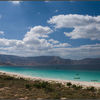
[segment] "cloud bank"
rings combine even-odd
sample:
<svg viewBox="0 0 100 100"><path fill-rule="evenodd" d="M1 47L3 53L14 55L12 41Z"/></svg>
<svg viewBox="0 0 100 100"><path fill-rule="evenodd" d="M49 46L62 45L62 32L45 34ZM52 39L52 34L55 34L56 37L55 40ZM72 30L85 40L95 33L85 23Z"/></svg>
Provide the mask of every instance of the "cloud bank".
<svg viewBox="0 0 100 100"><path fill-rule="evenodd" d="M47 27L41 26L37 26L33 27L27 32L22 40L18 40L12 39L12 40L10 39L0 38L0 49L1 53L13 54L21 56L32 56L47 55L47 54L52 55L48 53L50 49L57 48L55 49L60 48L65 48L71 46L70 44L66 43L60 43L59 41L52 39L46 39L49 37L49 33L50 35L53 31L53 30L46 26Z"/></svg>
<svg viewBox="0 0 100 100"><path fill-rule="evenodd" d="M81 45L77 47L73 47L71 44L67 43L61 43L61 41L56 40L52 38L50 38L50 34L52 34L56 31L47 26L42 26L38 25L40 26L35 26L30 28L30 29L24 36L22 40L12 39L0 38L0 53L5 54L9 54L21 56L40 56L44 55L55 56L59 56L65 58L78 59L94 57L100 57L100 45L99 43L88 45L89 44L83 45ZM57 30L61 28L72 28L72 30L71 32L67 32L61 33L68 37L72 39L80 39L78 38L86 39L90 39L91 41L96 40L100 41L100 16L92 16L86 15L70 14L68 15L62 15L54 16L48 20L48 23L54 26L56 29ZM2 31L0 31L0 34L4 34L4 32ZM57 37L57 34L56 35Z"/></svg>
<svg viewBox="0 0 100 100"><path fill-rule="evenodd" d="M10 1L11 3L17 5L21 3L23 1Z"/></svg>
<svg viewBox="0 0 100 100"><path fill-rule="evenodd" d="M69 32L64 32L64 33L66 36L71 38L72 39L77 39L81 38L86 39L96 40L100 40L100 16L93 17L93 16L86 15L70 14L68 15L63 15L53 16L49 21L48 19L48 23L53 24L56 29L59 28L70 28L74 29L72 31L68 33Z"/></svg>

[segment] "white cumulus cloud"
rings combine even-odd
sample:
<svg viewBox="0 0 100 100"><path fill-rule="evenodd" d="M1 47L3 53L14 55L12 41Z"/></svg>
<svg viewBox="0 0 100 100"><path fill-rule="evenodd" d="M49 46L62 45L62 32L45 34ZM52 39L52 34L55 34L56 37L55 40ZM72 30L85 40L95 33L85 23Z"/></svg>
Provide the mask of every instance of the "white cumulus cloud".
<svg viewBox="0 0 100 100"><path fill-rule="evenodd" d="M25 35L23 39L21 40L12 39L0 38L0 51L1 53L5 52L5 54L12 54L22 56L32 56L47 55L52 55L49 52L49 50L52 50L54 48L62 48L71 46L70 44L66 43L61 43L58 41L51 38L49 40L48 36L49 38L49 33L50 35L53 31L52 29L46 26L45 27L43 26L37 26L30 28L30 29Z"/></svg>
<svg viewBox="0 0 100 100"><path fill-rule="evenodd" d="M23 1L10 1L11 3L17 5L21 3Z"/></svg>
<svg viewBox="0 0 100 100"><path fill-rule="evenodd" d="M4 35L4 31L0 31L0 34L3 35Z"/></svg>
<svg viewBox="0 0 100 100"><path fill-rule="evenodd" d="M72 39L76 39L81 38L95 40L100 40L100 16L96 16L82 15L74 14L70 14L68 15L60 15L54 16L48 20L48 23L53 24L55 28L72 28L72 31L70 32L64 32L64 33L66 36L71 38Z"/></svg>

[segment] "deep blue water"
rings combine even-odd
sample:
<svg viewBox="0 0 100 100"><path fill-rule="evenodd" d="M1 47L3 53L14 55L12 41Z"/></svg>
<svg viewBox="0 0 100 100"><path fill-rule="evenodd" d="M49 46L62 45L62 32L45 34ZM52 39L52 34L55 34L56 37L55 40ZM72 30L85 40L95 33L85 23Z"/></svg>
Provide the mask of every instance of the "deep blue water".
<svg viewBox="0 0 100 100"><path fill-rule="evenodd" d="M99 66L95 65L97 67L93 67L93 65L66 65L68 66L60 65L53 65L49 66L0 66L0 71L13 72L22 74L36 77L48 78L59 79L66 80L70 80L85 81L91 81L91 80L93 81L100 82L100 71ZM81 78L79 79L74 79L76 78Z"/></svg>

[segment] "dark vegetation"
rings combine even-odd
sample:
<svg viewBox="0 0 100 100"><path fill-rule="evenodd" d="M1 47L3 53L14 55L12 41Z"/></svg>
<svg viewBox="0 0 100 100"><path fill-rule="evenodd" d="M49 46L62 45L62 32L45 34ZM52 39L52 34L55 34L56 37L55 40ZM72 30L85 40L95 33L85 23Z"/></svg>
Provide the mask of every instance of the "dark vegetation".
<svg viewBox="0 0 100 100"><path fill-rule="evenodd" d="M27 99L30 100L38 98L49 99L58 99L62 98L73 99L100 99L100 90L98 90L93 87L88 87L84 89L82 86L78 86L74 84L71 84L69 81L65 86L59 83L52 82L50 83L43 81L38 81L38 80L36 81L26 80L22 78L18 79L8 76L4 75L0 75L0 99L25 99L23 100Z"/></svg>

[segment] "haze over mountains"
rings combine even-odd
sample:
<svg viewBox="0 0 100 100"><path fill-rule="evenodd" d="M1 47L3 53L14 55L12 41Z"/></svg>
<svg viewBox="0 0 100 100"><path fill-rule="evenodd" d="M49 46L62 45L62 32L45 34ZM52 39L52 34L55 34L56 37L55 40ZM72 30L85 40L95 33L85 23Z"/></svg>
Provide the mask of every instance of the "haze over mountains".
<svg viewBox="0 0 100 100"><path fill-rule="evenodd" d="M100 64L100 58L87 58L80 60L78 60L64 59L57 56L45 56L31 57L22 57L10 55L2 55L1 53L0 58L0 65L14 65L18 66L21 65L22 66L27 65L31 66L38 65L73 65L77 64L75 65L82 64Z"/></svg>

